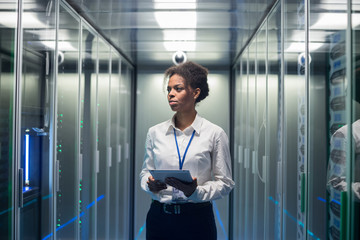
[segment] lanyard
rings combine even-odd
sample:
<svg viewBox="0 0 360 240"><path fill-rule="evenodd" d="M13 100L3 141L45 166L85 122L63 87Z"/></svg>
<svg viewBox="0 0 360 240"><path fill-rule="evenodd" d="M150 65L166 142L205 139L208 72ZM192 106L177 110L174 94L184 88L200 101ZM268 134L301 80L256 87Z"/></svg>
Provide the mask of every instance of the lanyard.
<svg viewBox="0 0 360 240"><path fill-rule="evenodd" d="M183 156L183 159L181 160L180 152L177 140L175 128L173 128L174 132L174 135L177 149L179 160L179 167L181 171L184 163L185 157L187 153L188 149L195 134L195 130L194 130L187 146Z"/></svg>

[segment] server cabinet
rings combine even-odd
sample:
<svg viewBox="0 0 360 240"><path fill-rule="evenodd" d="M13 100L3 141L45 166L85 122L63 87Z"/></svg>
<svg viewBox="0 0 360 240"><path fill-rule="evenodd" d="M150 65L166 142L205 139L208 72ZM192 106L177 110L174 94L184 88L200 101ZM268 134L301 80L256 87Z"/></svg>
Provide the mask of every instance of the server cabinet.
<svg viewBox="0 0 360 240"><path fill-rule="evenodd" d="M254 193L254 197L256 205L256 211L253 213L257 215L257 228L254 232L254 239L262 239L266 238L265 230L267 218L266 214L268 210L269 202L267 197L268 193L266 192L267 176L267 170L268 156L266 155L267 145L266 138L267 116L267 94L266 61L267 51L266 36L266 23L259 30L256 39L257 43L256 56L256 63L257 67L256 78L256 117L255 124L254 147L255 154L254 157L254 177L257 182L257 188Z"/></svg>
<svg viewBox="0 0 360 240"><path fill-rule="evenodd" d="M14 120L13 116L14 112L14 99L16 67L15 60L16 53L15 49L16 43L17 18L18 10L15 2L9 3L1 2L0 7L3 11L0 12L0 93L0 238L5 239L11 239L13 236L13 227L12 223L14 219L13 217L14 207L13 195L14 191L13 187L15 183L13 181L14 174L13 173L14 140L13 136L14 128ZM7 21L11 15L13 21Z"/></svg>
<svg viewBox="0 0 360 240"><path fill-rule="evenodd" d="M120 175L120 182L119 186L120 192L120 198L119 207L123 213L120 216L119 237L125 239L130 238L130 233L128 229L130 229L131 225L128 217L131 216L131 204L132 206L131 197L131 177L135 177L127 170L132 168L132 164L130 156L132 147L131 142L131 128L132 124L131 119L132 111L136 111L131 108L131 94L133 74L133 70L122 60L121 69L120 94L120 104L121 108L120 121L120 140L121 150Z"/></svg>
<svg viewBox="0 0 360 240"><path fill-rule="evenodd" d="M80 21L65 5L61 4L59 11L59 28L58 32L59 38L58 46L59 56L57 82L57 110L56 114L57 118L56 141L56 163L55 165L57 174L56 181L56 239L79 239L79 218L80 200L79 187L80 183L79 178L80 140L80 74L79 56L80 52Z"/></svg>
<svg viewBox="0 0 360 240"><path fill-rule="evenodd" d="M19 168L19 183L18 194L19 214L17 214L16 238L27 239L38 239L47 237L52 231L53 222L52 219L53 198L52 189L52 182L53 176L52 172L53 140L54 125L53 118L55 61L55 42L56 36L54 31L56 27L56 15L55 6L47 9L49 1L42 1L34 8L31 1L22 1L22 9L21 16L22 22L19 26L21 30L19 41L21 40L18 51L22 56L17 62L22 67L18 70L22 73L17 77L18 87L18 95L20 115L17 121L17 137L20 144L16 147L15 151L19 153L17 161L17 165Z"/></svg>
<svg viewBox="0 0 360 240"><path fill-rule="evenodd" d="M280 155L281 149L279 139L279 133L281 129L281 93L280 89L281 81L280 57L281 52L280 23L281 10L280 5L276 5L270 14L267 21L268 31L268 35L267 39L268 43L268 48L267 53L268 57L267 97L268 119L267 135L266 139L269 145L266 155L269 156L267 167L268 182L266 187L269 194L267 197L269 202L268 217L268 230L267 239L279 239L281 236L281 216L282 218L281 207L282 202L281 199L281 160Z"/></svg>
<svg viewBox="0 0 360 240"><path fill-rule="evenodd" d="M94 239L95 237L96 210L95 206L96 198L96 180L97 132L97 55L97 34L86 24L82 21L81 52L81 67L80 104L81 108L80 115L81 142L80 149L79 175L80 183L79 189L80 193L80 222L80 239Z"/></svg>
<svg viewBox="0 0 360 240"><path fill-rule="evenodd" d="M98 147L99 155L97 165L97 219L97 238L103 239L107 239L109 235L109 218L110 210L109 206L110 200L110 161L111 157L110 138L110 123L111 119L110 104L110 98L111 94L110 89L111 85L110 78L110 48L103 39L99 38L98 47L98 62L99 60L98 85L97 87L98 95Z"/></svg>
<svg viewBox="0 0 360 240"><path fill-rule="evenodd" d="M120 138L121 134L120 129L121 101L120 96L120 88L121 84L120 80L121 74L121 60L119 55L112 50L111 53L111 79L110 77L111 85L110 94L111 98L110 101L111 121L110 130L111 134L110 139L111 156L109 165L110 167L110 209L111 209L109 217L111 225L109 235L109 239L120 239L120 234L122 233L122 229L120 227L120 219L123 213L123 209L119 207L120 202L120 198L123 193L120 188L120 169L122 145L121 146Z"/></svg>
<svg viewBox="0 0 360 240"><path fill-rule="evenodd" d="M306 239L306 226L305 197L307 165L308 160L307 153L307 115L306 74L305 45L302 47L293 47L305 41L304 1L288 1L283 6L284 23L283 26L283 57L282 68L283 74L282 78L283 96L283 135L281 140L282 144L282 185L282 209L283 220L282 231L284 239ZM297 31L297 39L294 41L293 32Z"/></svg>

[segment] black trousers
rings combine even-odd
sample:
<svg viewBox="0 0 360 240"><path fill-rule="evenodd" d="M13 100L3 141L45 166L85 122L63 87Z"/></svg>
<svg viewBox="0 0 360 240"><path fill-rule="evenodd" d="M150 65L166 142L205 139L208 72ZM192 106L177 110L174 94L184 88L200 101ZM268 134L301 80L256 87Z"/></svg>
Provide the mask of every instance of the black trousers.
<svg viewBox="0 0 360 240"><path fill-rule="evenodd" d="M146 239L149 240L217 240L217 233L213 210L211 203L205 204L195 204L193 203L179 204L180 207L175 207L175 205L166 205L164 208L164 204L154 201L152 203L146 219Z"/></svg>

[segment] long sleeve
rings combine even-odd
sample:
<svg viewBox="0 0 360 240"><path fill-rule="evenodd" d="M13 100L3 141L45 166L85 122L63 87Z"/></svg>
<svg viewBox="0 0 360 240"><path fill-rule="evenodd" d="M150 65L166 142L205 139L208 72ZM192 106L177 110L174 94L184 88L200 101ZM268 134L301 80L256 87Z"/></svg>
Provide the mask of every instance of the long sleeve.
<svg viewBox="0 0 360 240"><path fill-rule="evenodd" d="M150 175L151 175L149 171L155 169L153 151L153 144L151 138L150 131L148 131L145 144L145 152L142 170L140 173L140 178L141 188L146 192L154 199L159 199L159 194L155 194L149 190L147 182Z"/></svg>
<svg viewBox="0 0 360 240"><path fill-rule="evenodd" d="M212 167L213 179L204 183L204 184L198 186L195 191L188 199L195 202L208 201L214 200L222 198L228 194L233 188L235 184L232 179L231 164L231 158L230 154L228 137L222 129L219 134L216 138L212 154Z"/></svg>

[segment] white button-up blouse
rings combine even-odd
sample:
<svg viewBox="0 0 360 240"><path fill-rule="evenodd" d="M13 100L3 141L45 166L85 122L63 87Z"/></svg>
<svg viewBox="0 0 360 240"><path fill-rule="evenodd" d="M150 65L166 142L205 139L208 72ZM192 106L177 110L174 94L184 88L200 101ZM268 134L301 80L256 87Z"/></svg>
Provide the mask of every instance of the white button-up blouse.
<svg viewBox="0 0 360 240"><path fill-rule="evenodd" d="M216 125L197 115L191 126L182 131L175 127L174 118L151 127L148 131L145 146L145 155L142 170L140 174L141 187L155 200L162 202L168 203L172 202L173 189L169 186L165 189L156 194L152 193L148 187L147 182L150 175L149 170L157 169L160 170L179 170L179 160L173 128L175 128L181 158L181 160L193 132L195 129L195 135L188 149L183 165L183 170L189 170L192 177L196 177L198 185L196 189L192 195L185 200L189 202L198 202L209 201L222 198L230 192L234 186L234 181L232 180L231 165L231 158L229 148L229 141L227 136L223 129Z"/></svg>

